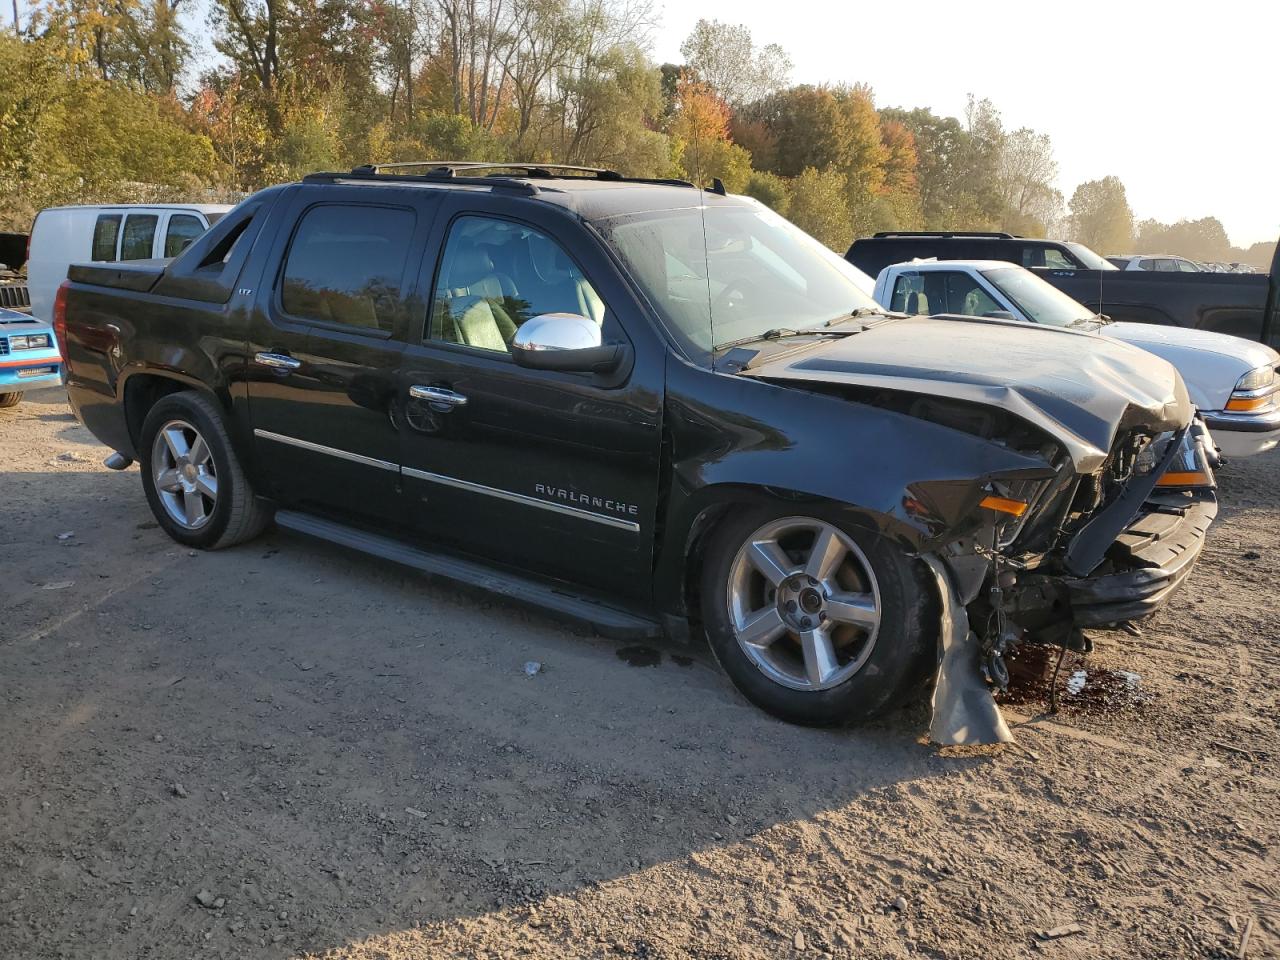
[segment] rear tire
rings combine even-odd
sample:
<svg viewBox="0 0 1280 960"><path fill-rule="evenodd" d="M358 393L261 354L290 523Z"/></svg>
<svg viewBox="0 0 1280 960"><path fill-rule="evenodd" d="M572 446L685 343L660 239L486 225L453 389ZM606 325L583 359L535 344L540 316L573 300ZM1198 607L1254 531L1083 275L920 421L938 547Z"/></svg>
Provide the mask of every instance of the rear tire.
<svg viewBox="0 0 1280 960"><path fill-rule="evenodd" d="M6 393L0 393L0 408L6 408L15 406L20 403L24 396L24 392L10 392Z"/></svg>
<svg viewBox="0 0 1280 960"><path fill-rule="evenodd" d="M936 660L937 600L921 565L888 540L845 525L831 510L752 509L726 521L713 533L703 560L701 593L703 619L714 654L739 690L753 703L782 720L806 725L827 726L865 721L888 711L916 688Z"/></svg>
<svg viewBox="0 0 1280 960"><path fill-rule="evenodd" d="M158 523L174 540L186 546L204 549L221 549L256 537L271 520L272 509L257 497L238 460L219 409L209 397L191 390L163 396L148 412L142 427L139 445L141 475L146 496Z"/></svg>

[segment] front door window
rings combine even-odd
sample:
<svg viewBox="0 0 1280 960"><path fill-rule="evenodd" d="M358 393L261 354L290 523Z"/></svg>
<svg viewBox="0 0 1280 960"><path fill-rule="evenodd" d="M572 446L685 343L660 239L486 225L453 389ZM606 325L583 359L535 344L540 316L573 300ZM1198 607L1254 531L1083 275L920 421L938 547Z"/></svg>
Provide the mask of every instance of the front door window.
<svg viewBox="0 0 1280 960"><path fill-rule="evenodd" d="M506 354L518 327L533 317L549 313L569 313L585 316L601 325L605 319L605 305L595 289L560 244L536 229L507 220L480 216L462 216L451 225L438 276L428 338Z"/></svg>

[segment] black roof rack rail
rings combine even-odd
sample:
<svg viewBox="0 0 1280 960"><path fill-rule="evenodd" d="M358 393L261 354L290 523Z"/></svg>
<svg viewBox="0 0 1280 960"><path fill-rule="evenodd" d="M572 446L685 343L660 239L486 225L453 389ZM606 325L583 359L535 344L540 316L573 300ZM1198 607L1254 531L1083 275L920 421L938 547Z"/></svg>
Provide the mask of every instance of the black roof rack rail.
<svg viewBox="0 0 1280 960"><path fill-rule="evenodd" d="M452 161L425 160L377 164L372 163L359 166L348 173L312 173L303 178L305 182L333 182L343 180L367 180L434 183L451 182L511 189L530 195L539 193L537 186L528 180L565 178L690 187L696 186L689 181L671 178L644 178L628 177L614 170L576 165L509 162ZM411 168L425 168L422 173L401 172Z"/></svg>
<svg viewBox="0 0 1280 960"><path fill-rule="evenodd" d="M1005 232L961 231L882 231L874 234L874 238L896 238L901 237L912 238L978 238L1001 239L1022 239L1020 236Z"/></svg>
<svg viewBox="0 0 1280 960"><path fill-rule="evenodd" d="M530 196L535 195L540 191L535 185L522 180L509 177L493 177L479 176L457 177L451 172L439 172L433 169L424 174L379 173L369 167L358 167L349 172L319 172L308 174L302 178L304 183L331 183L357 181L419 183L463 183L476 186L488 186L492 188L508 190Z"/></svg>
<svg viewBox="0 0 1280 960"><path fill-rule="evenodd" d="M460 176L472 176L480 170L515 171L518 177L535 179L558 178L570 179L577 177L607 181L694 187L693 183L687 180L675 178L652 178L630 177L611 169L587 166L555 163L464 161L406 161L386 164L368 164L356 169L378 172L418 166L427 166L433 174Z"/></svg>
<svg viewBox="0 0 1280 960"><path fill-rule="evenodd" d="M397 170L412 167L427 167L431 173L449 176L470 175L481 170L504 170L517 171L521 176L540 177L544 178L567 174L605 180L619 180L626 179L619 172L609 169L566 164L506 162L458 161L440 161L427 160L364 164L356 170L379 173L384 170Z"/></svg>

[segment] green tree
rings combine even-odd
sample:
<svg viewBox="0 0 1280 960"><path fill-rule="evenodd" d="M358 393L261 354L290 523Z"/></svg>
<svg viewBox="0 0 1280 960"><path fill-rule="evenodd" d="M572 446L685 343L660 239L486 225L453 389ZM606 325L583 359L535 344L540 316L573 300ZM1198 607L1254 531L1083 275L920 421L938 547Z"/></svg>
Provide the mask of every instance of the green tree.
<svg viewBox="0 0 1280 960"><path fill-rule="evenodd" d="M999 225L1003 205L995 188L998 152L993 151L990 141L997 128L990 111L975 104L967 126L954 117L939 117L926 108L912 110L888 109L880 111L882 121L900 122L912 134L918 158L916 171L921 219L925 227L931 229L993 229Z"/></svg>
<svg viewBox="0 0 1280 960"><path fill-rule="evenodd" d="M779 45L773 43L757 48L746 25L733 25L714 20L700 19L679 49L689 69L730 105L743 105L770 95L785 86L793 65L788 55Z"/></svg>
<svg viewBox="0 0 1280 960"><path fill-rule="evenodd" d="M1173 224L1166 224L1153 220L1145 220L1138 224L1134 245L1135 249L1144 253L1169 253L1183 256L1200 261L1227 261L1239 258L1233 256L1233 249L1222 223L1215 217L1207 217L1194 221L1183 220Z"/></svg>
<svg viewBox="0 0 1280 960"><path fill-rule="evenodd" d="M847 200L845 178L835 169L818 170L811 167L802 171L791 184L791 201L788 216L798 226L832 249L843 254L853 239L852 219Z"/></svg>
<svg viewBox="0 0 1280 960"><path fill-rule="evenodd" d="M1080 184L1073 193L1069 206L1070 233L1072 238L1103 255L1123 253L1130 249L1133 239L1134 221L1123 184L1116 176L1108 176L1101 179Z"/></svg>
<svg viewBox="0 0 1280 960"><path fill-rule="evenodd" d="M1004 138L998 169L997 185L1004 210L1001 221L1002 228L1024 235L1044 236L1056 225L1062 214L1063 199L1055 184L1059 173L1049 136L1021 127Z"/></svg>
<svg viewBox="0 0 1280 960"><path fill-rule="evenodd" d="M766 205L780 215L786 216L790 210L791 191L789 182L777 175L761 171L752 171L742 192Z"/></svg>

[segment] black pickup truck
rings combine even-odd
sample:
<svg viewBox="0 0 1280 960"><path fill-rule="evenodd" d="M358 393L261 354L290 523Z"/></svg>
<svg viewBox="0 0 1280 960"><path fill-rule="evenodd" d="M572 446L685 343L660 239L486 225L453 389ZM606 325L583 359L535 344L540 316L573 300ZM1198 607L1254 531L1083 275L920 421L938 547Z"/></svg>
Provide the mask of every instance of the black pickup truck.
<svg viewBox="0 0 1280 960"><path fill-rule="evenodd" d="M1280 246L1268 274L1122 271L1083 244L1021 237L1006 233L925 232L884 232L854 241L845 258L874 279L885 266L917 259L1009 261L1034 270L1048 282L1092 310L1118 321L1176 325L1225 333L1277 346L1280 342Z"/></svg>
<svg viewBox="0 0 1280 960"><path fill-rule="evenodd" d="M1149 354L1089 334L1017 323L887 316L858 288L859 276L841 259L758 203L676 181L633 181L604 170L449 164L411 172L368 167L268 189L246 200L171 262L73 265L56 299L55 318L76 416L114 452L107 465L123 470L138 460L145 494L161 527L178 542L200 548L232 546L274 523L583 620L612 635L705 634L718 660L747 698L787 720L824 725L876 715L943 663L935 703L935 740L957 743L1006 736L978 665L999 683L1005 651L1024 640L1087 647L1081 628L1137 618L1153 611L1191 570L1216 511L1212 471L1184 386L1172 367Z"/></svg>

